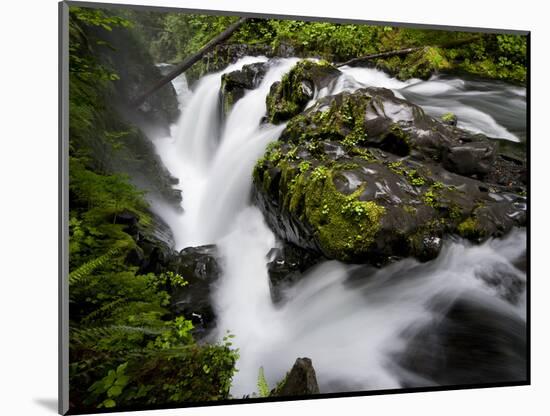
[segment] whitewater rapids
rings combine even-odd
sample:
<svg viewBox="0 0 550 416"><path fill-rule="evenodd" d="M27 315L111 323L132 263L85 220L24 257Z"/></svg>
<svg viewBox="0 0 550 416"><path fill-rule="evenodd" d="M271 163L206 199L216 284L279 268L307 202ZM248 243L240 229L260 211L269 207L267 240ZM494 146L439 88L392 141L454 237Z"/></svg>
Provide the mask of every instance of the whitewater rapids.
<svg viewBox="0 0 550 416"><path fill-rule="evenodd" d="M303 279L285 293L285 301L278 308L272 304L269 291L266 253L278 243L265 223L262 214L250 201L253 167L271 141L277 140L285 125L261 124L265 111L265 98L272 83L279 80L299 59L269 60L269 69L258 88L248 92L234 106L224 121L220 121L219 92L222 74L236 70L247 64L268 61L263 57L246 57L218 73L203 76L191 92L183 75L173 81L179 95L182 114L170 137L155 139L156 149L170 172L179 179L183 197L183 215L164 208L160 213L173 230L177 248L216 243L219 248L223 272L213 295L218 324L213 337L220 339L228 329L236 336L234 344L241 351L231 392L235 398L255 392L259 367L263 367L268 383L272 386L283 377L298 356L312 358L322 393L432 385L442 383L435 373L419 371L411 362L421 359L418 351L431 346L423 345L418 335L431 328L440 332L447 328L446 314L460 301L490 310L487 322L505 322L510 324L499 330L499 341L511 357L522 356L521 341L525 324L525 271L519 266L526 247L526 232L517 230L502 240L492 240L475 247L464 241L447 242L438 259L424 264L408 258L380 269L331 261L323 262L307 272ZM343 68L341 77L329 88L318 92L313 100L343 91L352 91L365 86L385 87L423 107L433 117L449 111L458 115L459 127L513 141L525 141L525 90L500 83L437 77L427 81L411 80L402 83L373 68ZM483 276L500 276L504 271L520 293L511 301L507 295L507 283L489 285ZM522 377L512 360L496 373ZM438 354L434 349L434 359L445 359L447 350Z"/></svg>

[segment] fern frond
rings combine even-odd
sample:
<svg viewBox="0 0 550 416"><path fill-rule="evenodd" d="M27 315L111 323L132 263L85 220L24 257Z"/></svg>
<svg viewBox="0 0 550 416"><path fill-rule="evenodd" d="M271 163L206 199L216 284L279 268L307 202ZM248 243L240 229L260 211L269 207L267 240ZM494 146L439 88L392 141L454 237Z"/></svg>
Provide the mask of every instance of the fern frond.
<svg viewBox="0 0 550 416"><path fill-rule="evenodd" d="M112 338L118 336L125 336L134 333L140 333L146 335L159 335L164 331L160 329L148 327L140 327L116 325L111 325L111 326L83 328L71 328L70 333L70 344L78 344L97 343L98 340L104 338Z"/></svg>
<svg viewBox="0 0 550 416"><path fill-rule="evenodd" d="M268 397L270 393L269 385L268 384L266 380L263 367L260 367L259 370L257 385L260 397Z"/></svg>
<svg viewBox="0 0 550 416"><path fill-rule="evenodd" d="M125 298L120 298L115 300L104 305L96 310L92 312L82 319L83 324L89 323L92 321L96 320L101 317L112 313L118 306L122 304L126 304L128 300Z"/></svg>
<svg viewBox="0 0 550 416"><path fill-rule="evenodd" d="M111 259L121 251L120 247L110 249L107 253L106 253L98 257L83 264L75 270L69 274L69 284L72 285L86 282L90 276L92 272L98 268L103 266Z"/></svg>

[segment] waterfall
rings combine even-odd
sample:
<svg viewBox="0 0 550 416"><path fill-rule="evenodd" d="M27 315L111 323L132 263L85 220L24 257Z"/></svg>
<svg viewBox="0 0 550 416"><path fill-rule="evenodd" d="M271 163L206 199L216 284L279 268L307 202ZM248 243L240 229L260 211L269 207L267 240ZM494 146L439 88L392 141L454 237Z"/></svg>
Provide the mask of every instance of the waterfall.
<svg viewBox="0 0 550 416"><path fill-rule="evenodd" d="M272 83L279 80L296 63L297 59L270 60L266 75L257 89L246 92L222 123L220 115L219 93L221 75L254 62L267 62L266 58L247 57L217 73L203 76L191 94L184 83L179 79L182 115L170 138L157 139L155 143L165 165L180 182L178 186L182 191L184 213L166 220L174 231L178 248L216 243L220 251L223 273L213 297L218 320L215 336L221 337L228 329L236 336L234 344L241 351L232 388L233 397L241 397L255 391L259 366L264 366L267 381L272 386L284 376L297 357L306 356L313 360L322 392L332 392L403 387L412 381L416 386L437 384L424 374L418 374L409 368L406 357L411 354L409 345L424 328L440 325L444 310L463 298L480 305L489 305L497 320L525 323L525 300L522 295L512 303L506 297L508 287L504 284L487 284L483 277L504 269L515 286L525 282L525 273L515 266L526 245L525 231L515 231L502 240L490 240L477 247L464 241L448 242L436 260L423 264L411 259L406 259L380 269L331 261L324 262L311 269L302 280L286 292L284 305L276 307L271 303L265 254L278 243L259 210L250 203L253 165L262 155L268 143L278 138L285 126L260 123L265 111L265 98ZM436 77L428 81L413 80L402 82L374 69L360 68L343 68L343 75L329 88L317 92L314 100L345 90L352 91L365 86L389 87L398 95L418 103L434 117L450 110L459 116L459 126L493 136L518 141L523 139L521 119L525 119L525 100L519 87L507 87L502 91L487 84L455 78ZM514 112L514 117L500 117L503 95L511 100L507 111ZM509 333L511 346L514 336Z"/></svg>

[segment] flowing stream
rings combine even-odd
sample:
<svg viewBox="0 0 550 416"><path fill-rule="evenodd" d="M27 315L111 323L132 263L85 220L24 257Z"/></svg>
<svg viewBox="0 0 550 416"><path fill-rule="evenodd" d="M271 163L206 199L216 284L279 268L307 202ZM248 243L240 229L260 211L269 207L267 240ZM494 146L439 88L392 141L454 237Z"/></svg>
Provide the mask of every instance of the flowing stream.
<svg viewBox="0 0 550 416"><path fill-rule="evenodd" d="M253 167L268 143L277 139L285 125L260 124L265 112L265 98L272 83L279 80L299 59L270 60L267 74L257 89L248 92L234 106L224 121L220 122L219 91L222 73L240 69L244 64L268 61L262 57L246 57L219 73L204 76L190 93L183 75L173 81L180 98L181 118L172 129L172 137L155 139L157 150L168 169L179 179L183 197L184 214L164 213L164 217L173 230L177 248L215 243L219 247L223 274L213 295L218 319L214 337L221 338L227 329L236 335L234 345L240 349L239 371L233 379L232 395L239 398L255 391L259 367L263 366L268 383L272 386L283 377L298 357L311 357L323 393L345 391L396 388L468 381L477 370L474 350L472 361L456 371L457 376L441 376L433 362L446 359L448 371L453 370L453 361L462 362L461 352L435 349L465 332L471 339L493 332L502 356L510 358L483 369L488 381L506 379L519 380L523 377L521 363L524 359L525 303L525 273L521 265L526 245L526 232L518 230L501 240L491 240L477 247L463 241L447 242L437 260L422 264L412 259L403 260L381 269L330 261L317 265L297 284L286 292L282 306L274 307L270 297L265 254L278 243L259 210L249 202ZM330 88L317 92L314 100L326 95L368 86L386 87L421 106L434 117L450 111L458 116L460 127L513 141L525 141L525 89L496 82L443 77L402 82L374 69L360 68L343 68L343 74ZM463 311L481 311L482 319L472 317ZM470 316L455 322L449 316Z"/></svg>

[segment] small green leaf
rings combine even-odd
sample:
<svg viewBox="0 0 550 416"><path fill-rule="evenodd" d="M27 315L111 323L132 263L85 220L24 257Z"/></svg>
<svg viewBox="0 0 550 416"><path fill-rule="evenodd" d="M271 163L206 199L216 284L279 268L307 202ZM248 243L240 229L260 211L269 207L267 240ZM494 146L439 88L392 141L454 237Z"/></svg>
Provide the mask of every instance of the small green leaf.
<svg viewBox="0 0 550 416"><path fill-rule="evenodd" d="M122 392L122 387L117 385L115 385L110 388L109 389L107 392L108 397L110 397L110 398L119 396Z"/></svg>
<svg viewBox="0 0 550 416"><path fill-rule="evenodd" d="M102 404L104 407L108 408L112 408L116 406L116 402L112 399L106 399Z"/></svg>
<svg viewBox="0 0 550 416"><path fill-rule="evenodd" d="M115 386L119 386L122 387L126 386L129 380L129 377L125 375L122 375L118 377L114 384Z"/></svg>

